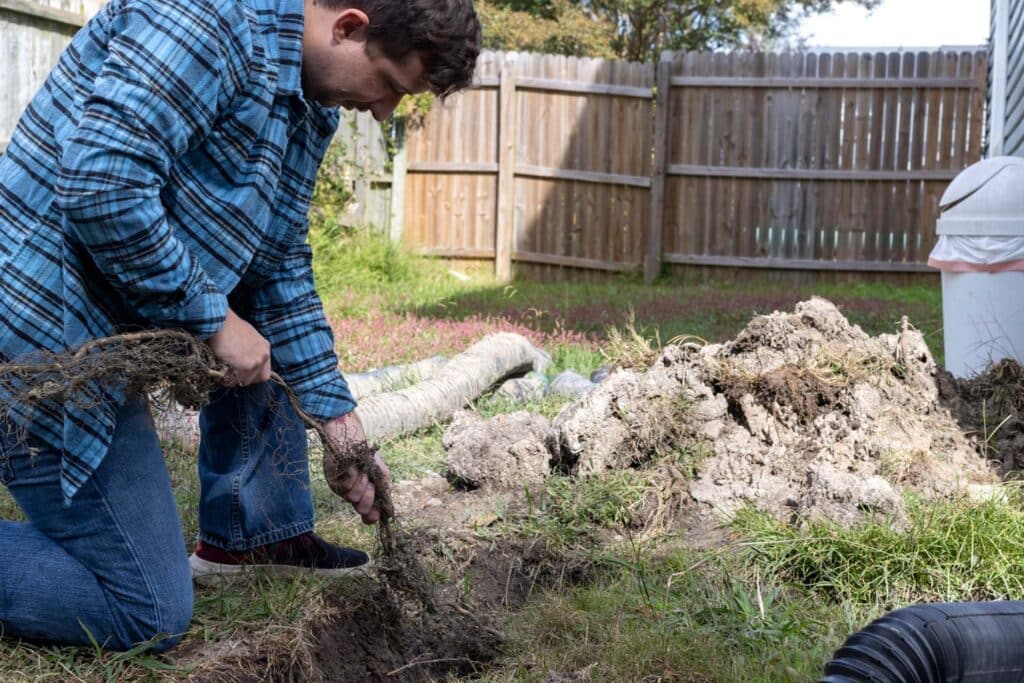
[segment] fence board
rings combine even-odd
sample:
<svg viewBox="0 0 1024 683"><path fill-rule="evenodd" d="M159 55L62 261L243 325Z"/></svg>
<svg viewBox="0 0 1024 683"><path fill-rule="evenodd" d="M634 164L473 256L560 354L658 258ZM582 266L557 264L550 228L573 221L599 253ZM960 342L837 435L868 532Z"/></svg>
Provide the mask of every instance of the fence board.
<svg viewBox="0 0 1024 683"><path fill-rule="evenodd" d="M4 96L0 101L0 153L5 148L21 114L42 83L77 30L96 8L77 0L55 7L47 3L30 0L21 0L17 2L10 1L0 4L0 43L2 47L4 70Z"/></svg>
<svg viewBox="0 0 1024 683"><path fill-rule="evenodd" d="M885 95L885 105L881 161L878 167L898 173L904 172L899 169L897 158L900 141L900 102L901 92L896 90L886 90ZM893 228L895 205L895 189L892 184L886 184L881 187L881 196L879 200L880 211L876 220L876 238L878 259L884 261L892 260L892 245L888 237ZM886 62L886 78L899 78L902 67L902 59L900 53L889 53Z"/></svg>

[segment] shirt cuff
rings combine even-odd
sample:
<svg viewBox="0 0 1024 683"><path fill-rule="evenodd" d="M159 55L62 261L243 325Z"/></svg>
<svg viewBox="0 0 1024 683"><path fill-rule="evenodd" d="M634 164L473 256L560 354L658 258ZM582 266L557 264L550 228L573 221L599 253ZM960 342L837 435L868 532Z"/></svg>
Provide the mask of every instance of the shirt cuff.
<svg viewBox="0 0 1024 683"><path fill-rule="evenodd" d="M347 383L339 373L336 381L329 382L304 392L298 396L300 404L308 414L319 421L324 422L340 417L355 410L358 404L350 392Z"/></svg>
<svg viewBox="0 0 1024 683"><path fill-rule="evenodd" d="M223 327L226 319L228 308L227 297L223 294L211 283L207 283L198 293L187 299L180 312L180 322L181 326L205 341L211 337Z"/></svg>

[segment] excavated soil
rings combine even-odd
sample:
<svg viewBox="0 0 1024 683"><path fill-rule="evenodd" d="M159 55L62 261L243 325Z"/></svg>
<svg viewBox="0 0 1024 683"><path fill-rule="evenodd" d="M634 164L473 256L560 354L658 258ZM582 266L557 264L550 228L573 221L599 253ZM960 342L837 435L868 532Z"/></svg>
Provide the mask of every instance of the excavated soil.
<svg viewBox="0 0 1024 683"><path fill-rule="evenodd" d="M897 526L905 519L902 491L910 488L928 499L963 494L986 495L999 476L979 453L977 439L964 431L939 394L941 375L920 332L905 322L893 333L872 337L853 325L829 301L817 298L798 304L793 311L755 317L735 339L723 344L667 346L648 371L620 370L562 410L553 421L545 440L554 467L577 476L599 476L610 470L643 467L673 452L689 451L703 454L684 486L689 506L674 506L709 522L725 520L743 506L751 505L785 520L824 518L846 523L879 513L889 516ZM1002 426L1007 436L1024 432L1018 421ZM477 469L487 462L485 449L478 449ZM487 425L492 439L500 424ZM690 519L685 525L708 526Z"/></svg>
<svg viewBox="0 0 1024 683"><path fill-rule="evenodd" d="M1024 467L1024 368L1014 360L1004 359L994 364L977 376L967 379L958 379L943 370L937 377L940 397L966 433L972 436L980 453L996 462L1005 476L1017 478Z"/></svg>
<svg viewBox="0 0 1024 683"><path fill-rule="evenodd" d="M574 585L589 579L593 568L586 560L574 561L549 551L542 541L515 540L485 543L468 537L462 540L447 538L445 542L456 545L457 565L447 568L465 579L457 587L452 583L443 583L445 594L438 596L445 609L412 614L408 605L396 605L392 596L372 580L363 581L363 590L327 591L311 616L293 627L252 634L241 641L222 642L200 651L175 650L175 657L184 663L201 655L201 664L188 678L197 682L302 681L385 681L410 682L443 680L452 675L475 675L498 656L505 637L499 626L500 617L522 606L535 591ZM429 555L439 536L428 532L418 536L418 551Z"/></svg>

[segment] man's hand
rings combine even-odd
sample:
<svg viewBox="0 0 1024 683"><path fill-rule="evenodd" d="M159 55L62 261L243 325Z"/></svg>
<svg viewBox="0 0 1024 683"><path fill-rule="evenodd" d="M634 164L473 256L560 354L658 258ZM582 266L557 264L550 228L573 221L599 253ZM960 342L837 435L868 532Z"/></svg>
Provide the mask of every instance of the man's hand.
<svg viewBox="0 0 1024 683"><path fill-rule="evenodd" d="M256 329L229 309L224 325L209 340L209 345L216 357L228 366L228 375L223 382L229 386L244 386L268 381L271 375L270 344Z"/></svg>
<svg viewBox="0 0 1024 683"><path fill-rule="evenodd" d="M338 470L339 465L331 453L326 453L323 461L325 477L332 490L352 504L365 524L373 524L380 520L380 510L373 506L376 498L376 489L366 473L360 472L356 466L350 466L344 473ZM325 423L324 431L333 444L339 457L343 460L350 458L358 458L361 454L370 449L360 420L354 411ZM386 480L390 478L390 470L378 453L374 453L374 462L382 471Z"/></svg>

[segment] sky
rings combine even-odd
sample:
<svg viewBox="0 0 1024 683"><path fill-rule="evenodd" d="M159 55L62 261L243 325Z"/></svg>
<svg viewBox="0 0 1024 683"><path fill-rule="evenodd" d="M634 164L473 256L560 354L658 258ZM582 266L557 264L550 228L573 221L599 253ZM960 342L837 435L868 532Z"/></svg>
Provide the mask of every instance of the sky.
<svg viewBox="0 0 1024 683"><path fill-rule="evenodd" d="M934 47L946 45L980 45L986 42L989 30L990 0L884 0L871 12L853 4L841 4L836 11L807 19L798 33L806 39L808 47Z"/></svg>

